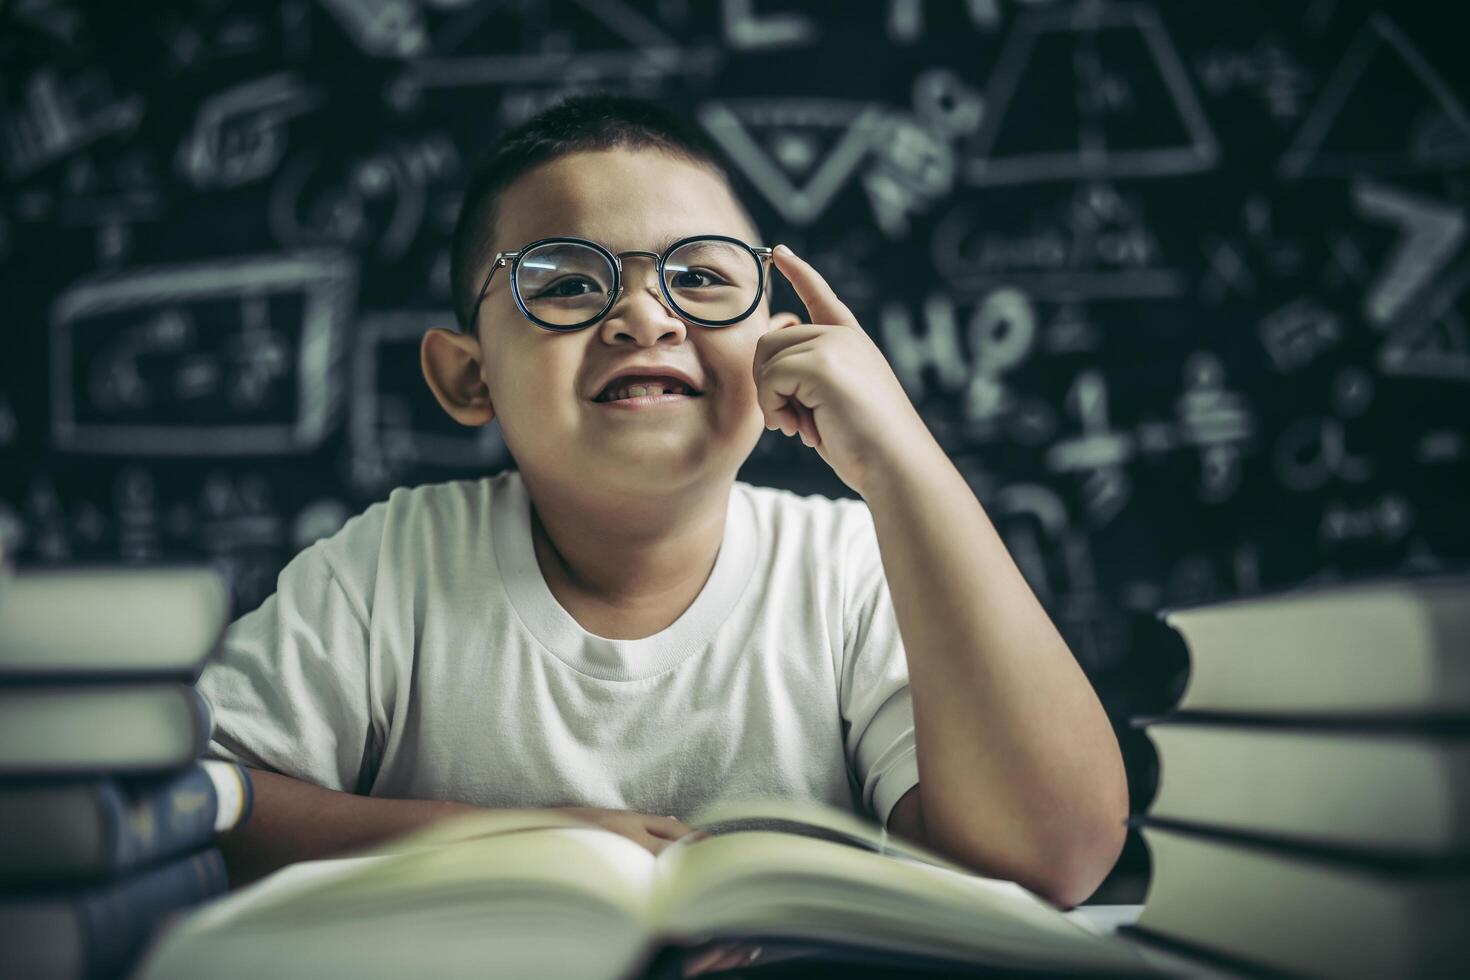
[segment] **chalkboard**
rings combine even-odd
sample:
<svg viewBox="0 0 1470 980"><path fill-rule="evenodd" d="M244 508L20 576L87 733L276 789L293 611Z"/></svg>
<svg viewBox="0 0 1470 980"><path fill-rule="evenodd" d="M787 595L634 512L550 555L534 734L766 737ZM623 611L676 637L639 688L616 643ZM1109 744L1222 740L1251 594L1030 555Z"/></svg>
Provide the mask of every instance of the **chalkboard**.
<svg viewBox="0 0 1470 980"><path fill-rule="evenodd" d="M768 245L785 240L817 266L879 344L923 417L998 526L1119 726L1138 806L1148 791L1148 748L1126 717L1167 703L1181 660L1149 639L1158 607L1333 579L1439 569L1470 559L1470 123L1465 14L1457 3L893 1L841 5L772 0L489 0L294 0L91 5L13 1L0 5L0 279L6 304L0 376L0 532L20 564L205 558L229 575L238 612L255 607L293 554L397 486L492 473L513 465L495 427L464 429L443 414L418 373L417 338L430 325L449 325L448 243L467 169L502 131L569 93L601 89L656 97L696 120L726 154ZM853 496L811 449L769 431L739 478L807 493ZM1136 901L1144 857L1133 840L1106 892ZM782 282L775 308L801 309Z"/></svg>

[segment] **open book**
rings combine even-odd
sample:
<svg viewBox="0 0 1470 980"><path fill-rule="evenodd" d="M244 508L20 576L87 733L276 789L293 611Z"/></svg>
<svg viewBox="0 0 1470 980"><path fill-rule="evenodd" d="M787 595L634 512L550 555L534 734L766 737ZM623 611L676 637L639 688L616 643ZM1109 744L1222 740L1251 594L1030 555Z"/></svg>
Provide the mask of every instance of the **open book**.
<svg viewBox="0 0 1470 980"><path fill-rule="evenodd" d="M1094 975L1157 976L1128 940L1092 932L1018 884L976 876L930 851L892 838L871 823L822 804L753 800L713 804L684 822L697 829L656 856L628 838L549 810L506 810L455 818L356 857L295 864L174 924L150 950L136 976L141 979L278 976L470 976L616 978L640 976L661 950L723 940L824 943L1003 967Z"/></svg>

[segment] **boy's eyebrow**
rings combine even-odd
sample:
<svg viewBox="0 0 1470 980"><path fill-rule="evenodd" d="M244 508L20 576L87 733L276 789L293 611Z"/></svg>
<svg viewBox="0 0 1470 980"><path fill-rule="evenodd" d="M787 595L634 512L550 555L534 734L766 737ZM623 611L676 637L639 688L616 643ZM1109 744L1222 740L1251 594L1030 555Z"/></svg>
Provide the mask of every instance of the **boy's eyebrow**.
<svg viewBox="0 0 1470 980"><path fill-rule="evenodd" d="M676 242L687 237L691 237L696 233L684 233L676 232L666 236L653 245L651 250L661 254L671 247Z"/></svg>
<svg viewBox="0 0 1470 980"><path fill-rule="evenodd" d="M675 232L664 237L654 244L650 250L662 254L672 246L676 241L704 233L684 232ZM590 235L578 233L568 233L575 237L579 237L601 242L616 254L619 250L607 246L603 240ZM548 235L543 237L552 237Z"/></svg>
<svg viewBox="0 0 1470 980"><path fill-rule="evenodd" d="M650 250L657 252L661 254L669 248L673 243L686 236L682 234L675 233L666 236L651 246ZM610 246L606 246L616 254L618 251L625 251L630 249L619 250ZM600 241L600 239L594 238L591 240ZM636 250L643 250L640 246Z"/></svg>

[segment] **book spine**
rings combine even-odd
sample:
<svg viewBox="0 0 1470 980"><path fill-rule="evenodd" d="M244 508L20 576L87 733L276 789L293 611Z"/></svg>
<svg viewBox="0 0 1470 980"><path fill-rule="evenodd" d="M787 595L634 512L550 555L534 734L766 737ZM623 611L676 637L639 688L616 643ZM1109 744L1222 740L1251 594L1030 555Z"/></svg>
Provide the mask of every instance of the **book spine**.
<svg viewBox="0 0 1470 980"><path fill-rule="evenodd" d="M129 877L60 898L60 904L67 907L78 925L79 955L72 961L82 963L81 975L88 977L112 977L121 975L168 916L224 892L228 883L222 854L216 849L208 849ZM54 895L34 899L52 905L59 900Z"/></svg>
<svg viewBox="0 0 1470 980"><path fill-rule="evenodd" d="M247 821L253 805L253 787L247 769L234 762L204 758L181 771L163 776L105 777L58 783L48 781L0 782L0 889L7 883L18 884L97 878L126 872L201 848L216 834L227 832Z"/></svg>
<svg viewBox="0 0 1470 980"><path fill-rule="evenodd" d="M248 776L239 764L207 759L170 778L143 782L111 781L104 785L103 798L109 859L103 871L115 871L138 867L203 846L216 834L237 826L247 816L251 792Z"/></svg>

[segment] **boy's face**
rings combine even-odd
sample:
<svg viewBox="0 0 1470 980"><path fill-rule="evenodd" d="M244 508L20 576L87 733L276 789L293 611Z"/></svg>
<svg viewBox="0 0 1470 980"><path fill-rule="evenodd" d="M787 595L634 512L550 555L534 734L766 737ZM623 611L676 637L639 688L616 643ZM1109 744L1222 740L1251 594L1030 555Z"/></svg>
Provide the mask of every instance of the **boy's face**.
<svg viewBox="0 0 1470 980"><path fill-rule="evenodd" d="M665 495L693 485L732 479L764 431L752 373L756 342L765 332L801 321L794 313L770 314L766 297L746 320L724 327L707 327L680 319L661 294L653 258L623 257L623 295L603 319L577 332L547 332L524 317L514 303L508 265L495 273L480 309L477 337L435 328L424 337L421 359L426 378L444 409L465 425L482 425L498 417L504 438L520 469L557 484ZM694 234L724 234L758 246L725 185L704 168L649 150L617 150L569 154L525 174L502 193L494 250L511 251L542 237L573 236L594 240L615 253L633 249L661 252L664 242ZM636 362L678 367L694 380L702 395L655 408L624 410L594 401L609 373ZM770 262L762 265L769 288Z"/></svg>

